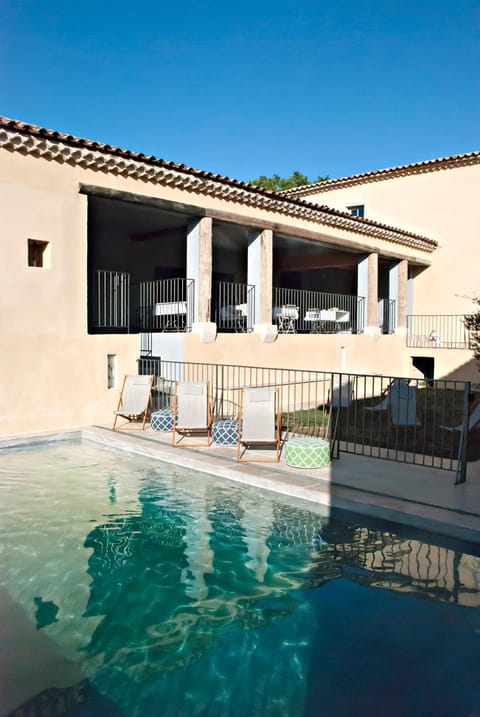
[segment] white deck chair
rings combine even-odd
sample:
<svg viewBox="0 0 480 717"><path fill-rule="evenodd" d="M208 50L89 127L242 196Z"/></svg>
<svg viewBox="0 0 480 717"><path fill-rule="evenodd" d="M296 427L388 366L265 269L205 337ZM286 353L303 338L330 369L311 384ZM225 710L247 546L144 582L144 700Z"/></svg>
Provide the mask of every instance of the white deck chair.
<svg viewBox="0 0 480 717"><path fill-rule="evenodd" d="M399 426L416 426L420 425L417 415L416 404L417 390L416 386L411 386L404 383L396 383L390 387L389 394L391 417L392 424Z"/></svg>
<svg viewBox="0 0 480 717"><path fill-rule="evenodd" d="M281 425L278 388L243 388L240 395L240 408L238 416L238 432L237 461L278 462L280 457L280 437ZM275 446L275 458L243 458L248 448L258 446L265 447L269 445Z"/></svg>
<svg viewBox="0 0 480 717"><path fill-rule="evenodd" d="M365 409L367 411L371 411L375 412L388 410L390 406L390 392L392 389L392 387L395 392L395 387L399 385L409 385L410 379L406 378L395 378L387 388L383 395L385 396L383 398L380 402L373 406L366 406Z"/></svg>
<svg viewBox="0 0 480 717"><path fill-rule="evenodd" d="M114 411L115 417L113 426L113 430L120 430L116 426L119 417L125 418L129 423L136 420L142 420L142 430L144 429L148 411L151 405L151 393L154 375L126 375L124 379L117 409Z"/></svg>
<svg viewBox="0 0 480 717"><path fill-rule="evenodd" d="M468 426L468 433L475 428L480 424L480 402L474 409L469 417ZM456 431L461 432L463 429L463 423L455 426L442 426L443 429L449 431Z"/></svg>
<svg viewBox="0 0 480 717"><path fill-rule="evenodd" d="M173 424L172 445L177 447L182 445L187 446L209 446L211 442L211 427L212 423L210 389L208 381L186 382L176 382L173 403ZM190 442L182 444L180 440L186 436L190 437L201 433L206 434L206 442L194 443Z"/></svg>

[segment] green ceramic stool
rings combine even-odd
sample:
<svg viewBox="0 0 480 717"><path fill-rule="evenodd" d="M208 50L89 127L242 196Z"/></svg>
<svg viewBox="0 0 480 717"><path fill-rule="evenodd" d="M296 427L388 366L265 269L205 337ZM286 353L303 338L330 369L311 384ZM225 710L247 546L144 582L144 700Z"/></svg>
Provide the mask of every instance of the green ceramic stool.
<svg viewBox="0 0 480 717"><path fill-rule="evenodd" d="M330 463L330 446L328 441L320 438L306 437L299 437L288 440L285 445L284 452L284 459L286 464L293 467L302 468L316 468L328 466Z"/></svg>

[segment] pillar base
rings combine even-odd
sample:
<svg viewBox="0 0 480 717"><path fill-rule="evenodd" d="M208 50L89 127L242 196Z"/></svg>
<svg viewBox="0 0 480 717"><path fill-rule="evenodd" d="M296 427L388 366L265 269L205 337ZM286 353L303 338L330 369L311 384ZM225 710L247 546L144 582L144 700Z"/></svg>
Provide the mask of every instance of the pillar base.
<svg viewBox="0 0 480 717"><path fill-rule="evenodd" d="M258 324L254 324L253 333L259 335L262 343L271 343L275 341L278 334L278 330L277 326L269 323L262 323Z"/></svg>
<svg viewBox="0 0 480 717"><path fill-rule="evenodd" d="M197 334L199 337L201 343L212 343L216 340L217 328L215 322L194 322L192 326L192 333Z"/></svg>
<svg viewBox="0 0 480 717"><path fill-rule="evenodd" d="M364 334L367 335L375 337L378 336L382 335L382 331L380 327L376 326L366 326L364 329Z"/></svg>

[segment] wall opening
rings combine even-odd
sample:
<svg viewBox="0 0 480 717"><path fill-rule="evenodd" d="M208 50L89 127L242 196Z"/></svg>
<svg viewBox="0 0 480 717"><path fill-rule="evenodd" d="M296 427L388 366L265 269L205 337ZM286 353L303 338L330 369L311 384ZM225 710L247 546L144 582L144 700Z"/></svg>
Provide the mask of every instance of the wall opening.
<svg viewBox="0 0 480 717"><path fill-rule="evenodd" d="M420 371L423 375L427 382L431 382L434 380L435 364L435 360L433 357L421 356L413 356L412 359L412 363L414 367Z"/></svg>
<svg viewBox="0 0 480 717"><path fill-rule="evenodd" d="M28 266L45 268L50 266L50 259L49 242L46 242L32 239L28 239Z"/></svg>

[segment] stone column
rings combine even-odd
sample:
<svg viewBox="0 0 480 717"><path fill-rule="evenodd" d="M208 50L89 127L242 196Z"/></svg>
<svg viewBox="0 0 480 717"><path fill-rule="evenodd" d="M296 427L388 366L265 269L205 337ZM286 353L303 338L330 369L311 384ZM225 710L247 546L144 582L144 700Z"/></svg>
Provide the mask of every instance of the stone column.
<svg viewBox="0 0 480 717"><path fill-rule="evenodd" d="M277 334L277 329L272 323L272 305L273 247L273 231L269 229L259 232L252 232L249 239L248 254L247 282L255 287L254 332L260 334L263 342L273 341Z"/></svg>
<svg viewBox="0 0 480 717"><path fill-rule="evenodd" d="M189 224L187 236L186 268L187 278L195 280L194 293L194 312L192 324L192 331L200 334L201 340L207 342L215 339L216 327L210 320L211 293L212 287L212 217L202 217Z"/></svg>
<svg viewBox="0 0 480 717"><path fill-rule="evenodd" d="M411 270L409 270L407 278L407 282L406 311L407 315L413 315L414 311L414 278Z"/></svg>
<svg viewBox="0 0 480 717"><path fill-rule="evenodd" d="M365 325L364 329L365 333L374 334L379 334L380 330L378 323L378 253L372 253L359 261L357 270L358 274L357 285L357 295L365 297Z"/></svg>
<svg viewBox="0 0 480 717"><path fill-rule="evenodd" d="M389 300L395 300L395 333L404 335L406 331L407 319L407 294L408 272L408 263L405 259L393 265L389 271Z"/></svg>

